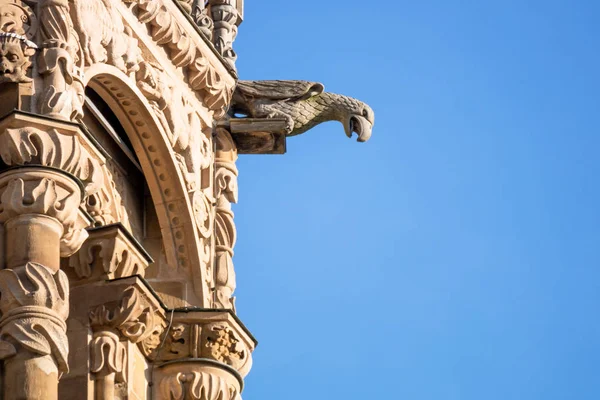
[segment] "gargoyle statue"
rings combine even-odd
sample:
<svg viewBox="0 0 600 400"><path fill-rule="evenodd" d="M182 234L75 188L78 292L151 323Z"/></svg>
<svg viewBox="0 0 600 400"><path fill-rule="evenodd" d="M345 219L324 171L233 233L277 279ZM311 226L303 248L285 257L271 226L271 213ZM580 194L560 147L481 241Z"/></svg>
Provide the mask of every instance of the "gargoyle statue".
<svg viewBox="0 0 600 400"><path fill-rule="evenodd" d="M284 118L287 122L287 136L299 135L323 122L334 120L340 121L344 126L347 137L351 137L353 132L358 133L358 142L365 142L370 138L374 121L374 114L371 108L363 102L346 96L325 92L323 84L312 82L295 80L285 81L280 80L248 81L239 80L234 93L231 110L232 115L243 115L255 118Z"/></svg>

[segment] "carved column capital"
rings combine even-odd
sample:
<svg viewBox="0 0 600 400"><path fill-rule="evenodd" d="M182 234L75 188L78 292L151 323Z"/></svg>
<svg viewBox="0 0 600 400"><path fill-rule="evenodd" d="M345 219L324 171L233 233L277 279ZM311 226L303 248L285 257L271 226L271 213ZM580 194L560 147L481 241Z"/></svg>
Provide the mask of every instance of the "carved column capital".
<svg viewBox="0 0 600 400"><path fill-rule="evenodd" d="M9 268L28 261L38 262L56 271L60 268L53 257L60 250L60 256L65 257L70 255L77 251L87 236L79 218L79 206L82 201L82 190L75 178L60 171L43 167L32 167L28 166L10 170L0 175L0 222L4 223L6 230L19 230L20 226L33 225L32 231L38 232L56 236L60 239L60 249L53 249L43 244L44 239L24 241L17 237L14 245L19 249L29 248L24 252L19 252L14 249L7 249L7 260Z"/></svg>
<svg viewBox="0 0 600 400"><path fill-rule="evenodd" d="M153 352L158 346L160 342L160 337L165 327L164 319L144 297L134 285L125 290L121 299L115 304L107 304L98 306L90 312L90 326L94 332L92 341L90 345L91 369L95 382L96 399L111 400L115 398L115 382L125 382L127 377L124 370L127 360L127 352L120 339L123 338L137 344L142 352L147 355Z"/></svg>
<svg viewBox="0 0 600 400"><path fill-rule="evenodd" d="M237 371L242 377L247 375L252 365L252 353L256 345L254 338L230 311L216 311L175 312L171 329L167 334L164 345L157 355L157 361L190 360L201 359L210 360Z"/></svg>
<svg viewBox="0 0 600 400"><path fill-rule="evenodd" d="M74 273L72 284L77 285L85 284L94 281L102 281L127 277L135 275L144 276L145 270L153 260L139 243L122 225L117 223L100 227L87 229L89 236L79 251L70 258L68 263Z"/></svg>
<svg viewBox="0 0 600 400"><path fill-rule="evenodd" d="M161 337L166 327L166 323L163 315L156 306L141 293L137 287L132 286L125 290L119 302L115 304L104 304L97 307L90 312L90 319L92 328L96 329L99 327L112 329L117 332L122 336L138 346L144 355L150 358L158 347L161 341Z"/></svg>

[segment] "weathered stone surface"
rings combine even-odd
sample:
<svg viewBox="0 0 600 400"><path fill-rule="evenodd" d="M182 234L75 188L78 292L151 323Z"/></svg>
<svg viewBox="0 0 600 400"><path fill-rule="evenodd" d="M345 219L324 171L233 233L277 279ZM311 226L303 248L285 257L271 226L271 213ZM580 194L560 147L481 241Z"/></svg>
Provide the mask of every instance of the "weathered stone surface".
<svg viewBox="0 0 600 400"><path fill-rule="evenodd" d="M239 154L284 154L287 136L297 135L326 120L341 120L349 136L356 131L361 142L369 138L374 120L370 107L346 96L324 93L322 84L302 81L237 81L233 44L243 17L243 0L0 0L0 352L3 399L155 399L240 400L244 377L249 373L256 341L235 314L236 276L233 257L237 236L233 206L238 200L238 170L236 164Z"/></svg>

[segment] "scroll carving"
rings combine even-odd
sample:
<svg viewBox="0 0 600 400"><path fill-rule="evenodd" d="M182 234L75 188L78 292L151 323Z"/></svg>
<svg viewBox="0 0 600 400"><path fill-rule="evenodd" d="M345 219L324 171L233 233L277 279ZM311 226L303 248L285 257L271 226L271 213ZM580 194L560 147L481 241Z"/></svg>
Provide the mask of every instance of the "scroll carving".
<svg viewBox="0 0 600 400"><path fill-rule="evenodd" d="M21 348L38 355L45 356L52 356L56 363L60 372L64 373L68 372L67 358L68 354L68 342L66 334L66 321L69 311L68 299L69 295L69 286L67 276L60 270L54 273L45 267L35 263L28 263L18 268L0 270L0 308L2 315L0 322L0 359L6 359L16 355Z"/></svg>
<svg viewBox="0 0 600 400"><path fill-rule="evenodd" d="M214 24L212 20L208 15L205 6L205 0L193 0L189 11L194 21L204 35L210 40L212 40Z"/></svg>
<svg viewBox="0 0 600 400"><path fill-rule="evenodd" d="M160 383L160 387L162 398L166 400L242 400L237 388L230 384L227 379L217 375L205 372L195 371L186 372L182 372L164 377Z"/></svg>
<svg viewBox="0 0 600 400"><path fill-rule="evenodd" d="M165 321L153 306L142 297L136 289L132 287L125 291L119 304L113 307L106 305L99 306L90 313L90 318L92 326L107 326L112 328L119 332L125 338L138 345L143 354L150 358L160 343L160 337L166 326Z"/></svg>
<svg viewBox="0 0 600 400"><path fill-rule="evenodd" d="M224 115L231 99L232 89L219 71L211 65L208 59L198 52L193 42L175 18L160 0L124 0L134 5L133 11L140 22L149 25L152 38L166 49L170 56L171 61L178 67L183 68L189 84L193 90L197 91L203 99L207 107L215 113L215 117L218 118ZM198 3L197 11L201 9ZM200 15L204 12L203 8Z"/></svg>
<svg viewBox="0 0 600 400"><path fill-rule="evenodd" d="M77 278L87 281L91 278L96 280L115 279L136 275L144 276L145 270L152 260L126 232L124 227L119 223L90 230L89 237L84 243L79 251L69 259L69 264L73 269Z"/></svg>
<svg viewBox="0 0 600 400"><path fill-rule="evenodd" d="M231 209L231 203L237 203L238 197L238 190L237 179L238 173L235 163L237 156L236 146L229 132L223 129L218 129L216 138L217 146L215 168L215 196L217 200L215 219L215 271L214 290L215 294L214 303L217 308L235 309L235 300L233 296L236 286L236 279L233 261L233 251L236 240L236 229L234 221L234 214Z"/></svg>

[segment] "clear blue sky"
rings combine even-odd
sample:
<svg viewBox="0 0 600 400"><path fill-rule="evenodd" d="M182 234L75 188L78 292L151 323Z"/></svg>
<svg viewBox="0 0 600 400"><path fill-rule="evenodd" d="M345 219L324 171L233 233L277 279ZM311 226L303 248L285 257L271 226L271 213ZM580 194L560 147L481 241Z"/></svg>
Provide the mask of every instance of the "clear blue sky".
<svg viewBox="0 0 600 400"><path fill-rule="evenodd" d="M346 138L340 123L328 123L289 141L286 156L242 156L240 160L240 202L235 208L239 234L235 258L238 280L238 314L260 341L244 395L245 400L328 400L332 399L485 400L596 400L600 398L600 82L600 1L461 1L247 0L245 20L235 45L242 79L303 79L323 82L328 90L354 96L371 104L377 117L372 140L364 145Z"/></svg>

